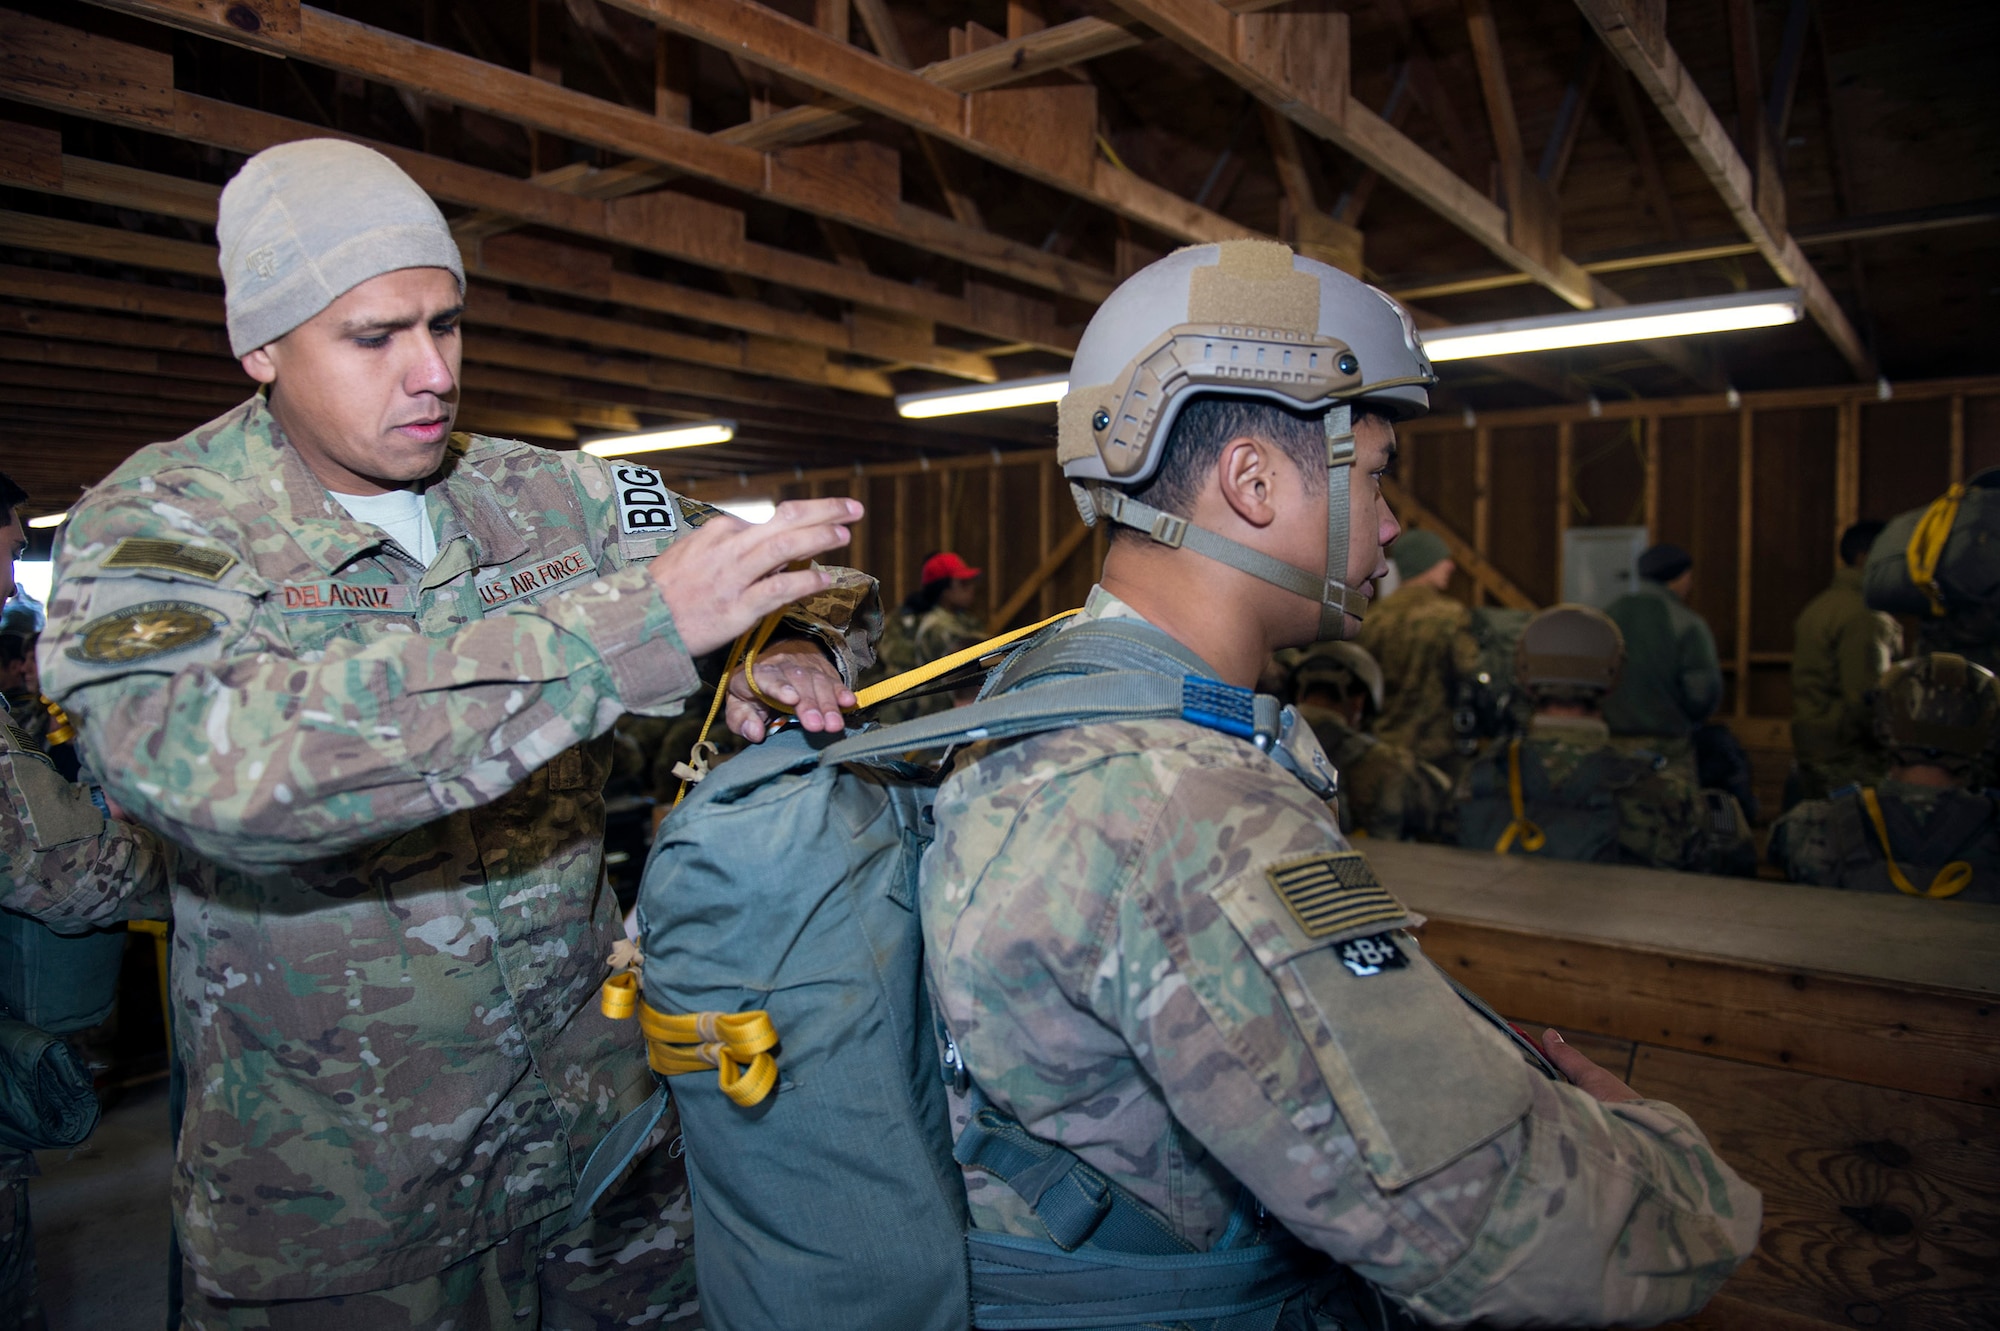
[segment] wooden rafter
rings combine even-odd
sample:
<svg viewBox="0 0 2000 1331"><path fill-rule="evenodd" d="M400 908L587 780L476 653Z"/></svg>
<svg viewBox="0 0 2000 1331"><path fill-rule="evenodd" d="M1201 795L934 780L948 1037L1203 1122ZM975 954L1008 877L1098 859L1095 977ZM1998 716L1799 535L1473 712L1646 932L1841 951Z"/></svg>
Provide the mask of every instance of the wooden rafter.
<svg viewBox="0 0 2000 1331"><path fill-rule="evenodd" d="M1843 310L1779 218L1775 224L1759 207L1755 175L1669 42L1657 9L1647 10L1652 18L1641 18L1622 0L1576 0L1580 8L1612 53L1635 77L1701 167L1740 226L1781 281L1802 288L1806 310L1834 344L1859 380L1869 381L1875 378L1875 364Z"/></svg>
<svg viewBox="0 0 2000 1331"><path fill-rule="evenodd" d="M287 0L257 0L271 15L250 31L233 24L208 0L92 0L109 8L413 92L645 161L760 199L840 221L895 241L1060 294L1101 299L1096 270L907 204L896 196L894 154L885 148L862 159L846 153L838 159L765 152L459 53ZM830 47L831 39L804 24L792 26ZM933 86L914 75L903 75L928 88Z"/></svg>
<svg viewBox="0 0 2000 1331"><path fill-rule="evenodd" d="M298 138L334 136L364 143L390 157L435 198L596 240L631 246L687 263L813 292L881 310L918 315L945 325L1059 352L1074 348L1075 331L1056 326L1052 306L1011 292L995 300L987 287L969 283L967 295L955 297L747 240L741 212L702 201L666 195L641 208L625 208L450 160L174 89L170 56L0 9L0 69L12 98L120 126L176 137L246 155ZM1112 282L1106 273L1099 283L1107 293ZM868 346L848 348L868 355Z"/></svg>

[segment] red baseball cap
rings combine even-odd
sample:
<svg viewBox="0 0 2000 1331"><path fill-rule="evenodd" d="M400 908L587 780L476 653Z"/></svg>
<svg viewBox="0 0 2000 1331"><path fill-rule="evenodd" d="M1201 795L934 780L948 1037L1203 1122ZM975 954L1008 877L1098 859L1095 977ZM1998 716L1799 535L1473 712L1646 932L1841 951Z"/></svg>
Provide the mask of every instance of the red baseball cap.
<svg viewBox="0 0 2000 1331"><path fill-rule="evenodd" d="M920 582L926 584L942 579L965 580L980 577L982 570L971 567L957 553L948 551L936 554L925 561L921 571Z"/></svg>

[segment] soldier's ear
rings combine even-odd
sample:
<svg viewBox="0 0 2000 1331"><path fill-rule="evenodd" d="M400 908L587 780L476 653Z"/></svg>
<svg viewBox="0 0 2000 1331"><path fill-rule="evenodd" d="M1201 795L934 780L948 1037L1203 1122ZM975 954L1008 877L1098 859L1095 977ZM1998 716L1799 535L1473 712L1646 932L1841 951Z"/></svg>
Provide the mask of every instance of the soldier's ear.
<svg viewBox="0 0 2000 1331"><path fill-rule="evenodd" d="M258 383L268 385L274 383L277 376L277 368L267 347L257 348L239 358L241 366L249 376Z"/></svg>
<svg viewBox="0 0 2000 1331"><path fill-rule="evenodd" d="M1216 466L1215 478L1222 498L1239 519L1253 527L1266 528L1276 519L1282 495L1285 489L1281 459L1288 466L1289 461L1278 448L1253 436L1243 435L1230 440L1221 449Z"/></svg>

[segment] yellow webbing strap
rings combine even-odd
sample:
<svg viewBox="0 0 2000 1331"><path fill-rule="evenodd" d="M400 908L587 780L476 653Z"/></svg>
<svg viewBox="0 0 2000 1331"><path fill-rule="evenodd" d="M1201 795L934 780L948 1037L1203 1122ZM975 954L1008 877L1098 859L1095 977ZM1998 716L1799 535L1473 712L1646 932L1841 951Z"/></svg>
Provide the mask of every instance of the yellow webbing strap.
<svg viewBox="0 0 2000 1331"><path fill-rule="evenodd" d="M1078 610L1068 610L1026 627L1008 632L860 690L858 694L857 711L891 699L991 654L1050 625L1075 615Z"/></svg>
<svg viewBox="0 0 2000 1331"><path fill-rule="evenodd" d="M1947 612L1936 579L1936 573L1962 501L1968 490L1964 483L1954 483L1945 494L1931 504L1916 524L1906 550L1906 559L1912 583L1929 598L1932 616L1942 616Z"/></svg>
<svg viewBox="0 0 2000 1331"><path fill-rule="evenodd" d="M1894 859L1884 817L1876 791L1873 787L1863 787L1861 793L1863 804L1880 842L1891 881L1904 894L1935 899L1947 898L1962 892L1972 882L1973 870L1968 861L1954 861L1943 866L1927 889L1921 890L1914 886Z"/></svg>
<svg viewBox="0 0 2000 1331"><path fill-rule="evenodd" d="M1513 819L1494 846L1495 853L1505 855L1518 842L1527 853L1538 853L1546 845L1546 835L1540 827L1526 818L1520 768L1520 753L1522 740L1518 736L1509 744L1508 759L1508 779Z"/></svg>
<svg viewBox="0 0 2000 1331"><path fill-rule="evenodd" d="M735 1103L746 1108L762 1101L777 1084L776 1062L770 1052L779 1042L767 1012L760 1010L737 1013L704 1012L684 1015L667 1015L641 1002L639 1021L646 1042L649 1066L659 1075L669 1077L716 1068L720 1090Z"/></svg>

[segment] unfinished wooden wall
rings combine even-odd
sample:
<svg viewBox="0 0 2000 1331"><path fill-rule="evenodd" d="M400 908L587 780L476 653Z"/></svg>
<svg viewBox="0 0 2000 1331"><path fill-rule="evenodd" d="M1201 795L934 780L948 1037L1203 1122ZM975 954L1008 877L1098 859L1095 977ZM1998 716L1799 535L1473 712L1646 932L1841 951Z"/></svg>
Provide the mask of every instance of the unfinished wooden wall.
<svg viewBox="0 0 2000 1331"><path fill-rule="evenodd" d="M1734 406L1720 396L1522 410L1477 417L1430 417L1402 427L1401 480L1411 496L1537 605L1560 596L1562 533L1567 526L1648 526L1656 538L1684 545L1697 560L1692 603L1714 629L1728 687L1723 711L1753 748L1787 750L1793 621L1807 600L1825 586L1836 566L1838 533L1860 517L1886 518L1932 501L1951 482L2000 463L2000 378L1896 385L1885 400L1877 389L1839 388L1743 395ZM869 505L851 558L880 577L892 602L909 593L924 555L949 547L986 569L986 613L1019 624L1079 603L1101 567L1104 535L1084 532L1049 452L1016 452L853 469L800 472L690 483L688 493L711 500L853 494ZM1469 600L1493 597L1499 581L1460 576L1460 593Z"/></svg>

